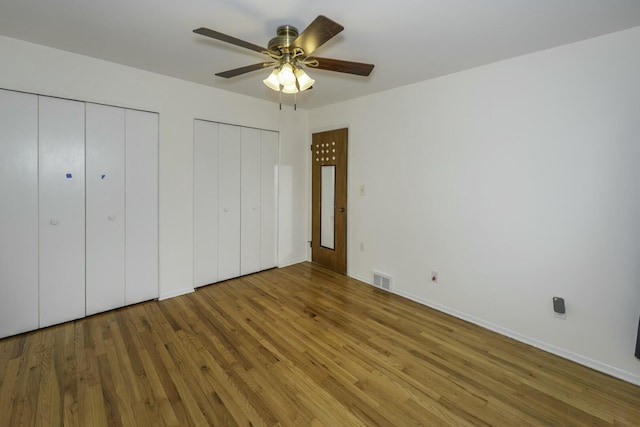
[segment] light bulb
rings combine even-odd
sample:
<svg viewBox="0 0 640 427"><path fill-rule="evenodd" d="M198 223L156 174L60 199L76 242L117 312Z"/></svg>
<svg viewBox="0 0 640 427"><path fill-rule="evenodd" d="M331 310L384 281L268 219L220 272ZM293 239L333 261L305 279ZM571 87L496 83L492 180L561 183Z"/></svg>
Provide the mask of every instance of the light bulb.
<svg viewBox="0 0 640 427"><path fill-rule="evenodd" d="M290 85L283 86L282 91L283 93L288 94L294 94L298 92L298 89L295 83L295 79L294 82L294 83Z"/></svg>
<svg viewBox="0 0 640 427"><path fill-rule="evenodd" d="M295 76L297 77L298 85L300 89L300 91L304 91L310 88L315 82L315 80L309 77L301 68L297 68L295 71Z"/></svg>
<svg viewBox="0 0 640 427"><path fill-rule="evenodd" d="M284 63L278 73L278 81L282 86L286 86L295 85L296 79L293 69L292 65L289 63Z"/></svg>
<svg viewBox="0 0 640 427"><path fill-rule="evenodd" d="M278 78L278 73L277 69L274 69L272 73L269 75L267 79L263 80L264 84L271 89L276 91L280 91L280 84Z"/></svg>

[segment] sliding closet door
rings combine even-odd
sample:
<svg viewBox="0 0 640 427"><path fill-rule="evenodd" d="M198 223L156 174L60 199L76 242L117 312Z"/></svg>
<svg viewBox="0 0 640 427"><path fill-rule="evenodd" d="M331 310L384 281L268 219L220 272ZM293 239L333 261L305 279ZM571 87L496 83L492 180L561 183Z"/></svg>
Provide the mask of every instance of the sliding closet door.
<svg viewBox="0 0 640 427"><path fill-rule="evenodd" d="M44 97L39 97L39 224L40 242L39 275L40 327L47 326L85 316L85 227L84 174L85 104L80 102Z"/></svg>
<svg viewBox="0 0 640 427"><path fill-rule="evenodd" d="M241 274L244 275L259 271L261 250L260 239L260 202L261 176L260 172L261 162L260 156L261 130L249 128L241 128L241 135L241 260Z"/></svg>
<svg viewBox="0 0 640 427"><path fill-rule="evenodd" d="M195 120L194 125L194 286L198 287L218 282L218 136L219 124L200 120Z"/></svg>
<svg viewBox="0 0 640 427"><path fill-rule="evenodd" d="M38 328L38 152L38 96L0 90L0 287L0 338Z"/></svg>
<svg viewBox="0 0 640 427"><path fill-rule="evenodd" d="M126 178L125 182L126 218L126 257L125 303L128 305L157 298L159 294L158 235L158 169L159 119L158 114L143 111L125 110L125 138Z"/></svg>
<svg viewBox="0 0 640 427"><path fill-rule="evenodd" d="M125 200L124 196L125 178L124 164L125 160L125 109L93 104L86 104L86 314L89 315L123 306L125 301L125 259L124 255L125 235Z"/></svg>
<svg viewBox="0 0 640 427"><path fill-rule="evenodd" d="M218 227L218 277L220 281L239 276L240 272L240 167L241 141L241 127L219 124L218 172L219 176L218 195L219 204Z"/></svg>
<svg viewBox="0 0 640 427"><path fill-rule="evenodd" d="M277 266L277 224L278 164L279 160L278 139L278 132L262 130L261 133L261 204L261 258L260 270L272 268Z"/></svg>

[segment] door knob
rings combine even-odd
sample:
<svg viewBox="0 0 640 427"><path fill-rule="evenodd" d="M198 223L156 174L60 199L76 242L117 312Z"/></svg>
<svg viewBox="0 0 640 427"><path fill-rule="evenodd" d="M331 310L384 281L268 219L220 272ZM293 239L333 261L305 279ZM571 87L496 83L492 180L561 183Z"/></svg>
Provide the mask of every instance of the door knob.
<svg viewBox="0 0 640 427"><path fill-rule="evenodd" d="M55 225L54 226L59 224L59 221L56 219L51 219L50 222L51 225Z"/></svg>
<svg viewBox="0 0 640 427"><path fill-rule="evenodd" d="M342 207L337 209L339 210L337 211L341 212L345 212L345 208Z"/></svg>
<svg viewBox="0 0 640 427"><path fill-rule="evenodd" d="M109 215L108 218L108 220L113 221L117 218L116 217L115 215Z"/></svg>

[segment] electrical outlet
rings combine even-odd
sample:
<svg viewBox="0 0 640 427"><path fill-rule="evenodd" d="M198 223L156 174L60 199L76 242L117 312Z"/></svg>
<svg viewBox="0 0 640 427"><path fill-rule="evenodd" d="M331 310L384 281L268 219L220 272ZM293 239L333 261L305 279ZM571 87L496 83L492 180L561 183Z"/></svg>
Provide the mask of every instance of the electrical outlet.
<svg viewBox="0 0 640 427"><path fill-rule="evenodd" d="M553 297L553 302L554 316L559 319L566 320L566 309L565 302L564 298L558 297Z"/></svg>
<svg viewBox="0 0 640 427"><path fill-rule="evenodd" d="M434 283L438 284L439 282L439 276L438 272L435 271L431 271L431 281Z"/></svg>

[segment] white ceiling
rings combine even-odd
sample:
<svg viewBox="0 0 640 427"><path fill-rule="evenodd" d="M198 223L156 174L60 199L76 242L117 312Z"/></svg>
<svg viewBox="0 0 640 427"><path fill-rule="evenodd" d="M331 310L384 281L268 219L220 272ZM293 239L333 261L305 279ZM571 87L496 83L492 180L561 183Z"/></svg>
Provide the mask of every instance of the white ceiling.
<svg viewBox="0 0 640 427"><path fill-rule="evenodd" d="M305 0L111 0L1 0L0 5L0 34L36 43L276 102L279 96L261 83L270 71L262 70L230 79L217 78L214 73L260 62L266 57L255 52L194 34L193 29L204 26L265 47L279 25L290 24L302 31L316 16L322 14L343 25L345 30L316 51L317 56L371 63L376 67L368 78L320 70L307 70L317 80L313 90L297 96L299 107L310 109L420 81L512 57L640 25L640 1L634 0ZM292 95L283 95L284 103L292 104Z"/></svg>

